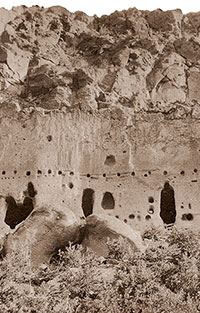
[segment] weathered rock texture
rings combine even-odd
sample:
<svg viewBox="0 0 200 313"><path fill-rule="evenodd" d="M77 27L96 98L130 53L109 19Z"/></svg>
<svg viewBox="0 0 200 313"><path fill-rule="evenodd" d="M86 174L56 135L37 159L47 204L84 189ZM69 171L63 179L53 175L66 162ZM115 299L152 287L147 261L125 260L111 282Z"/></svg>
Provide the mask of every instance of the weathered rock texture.
<svg viewBox="0 0 200 313"><path fill-rule="evenodd" d="M37 267L44 263L48 263L53 255L60 249L64 247L70 243L79 243L81 236L81 229L82 225L78 222L74 215L70 210L66 210L66 214L60 211L54 210L49 210L45 208L41 208L33 212L29 218L24 222L18 228L13 234L9 234L5 239L3 245L3 252L6 254L22 249L27 249L27 253L30 257L31 266L32 265Z"/></svg>
<svg viewBox="0 0 200 313"><path fill-rule="evenodd" d="M113 240L118 239L121 237L127 239L131 246L133 252L139 251L141 252L145 251L145 247L141 237L140 233L135 231L128 225L114 217L109 216L105 215L91 215L87 217L86 222L84 234L84 238L82 242L83 246L88 248L95 252L97 255L107 257L109 256L109 251L107 243L108 240Z"/></svg>
<svg viewBox="0 0 200 313"><path fill-rule="evenodd" d="M163 224L160 214L160 203L161 191L166 180L170 180L170 185L174 190L176 209L176 223L181 226L198 227L200 222L199 207L200 198L199 187L200 155L200 92L199 88L200 68L200 13L182 14L181 10L169 11L139 11L135 8L101 17L90 17L82 12L71 13L62 7L53 7L46 9L36 6L29 8L22 6L9 11L0 9L0 106L0 161L1 219L1 232L6 227L4 221L7 209L3 199L11 195L17 203L23 203L28 182L32 182L36 191L34 209L47 205L64 210L69 207L78 216L105 212L118 217L137 229L141 229L152 223L156 225Z"/></svg>

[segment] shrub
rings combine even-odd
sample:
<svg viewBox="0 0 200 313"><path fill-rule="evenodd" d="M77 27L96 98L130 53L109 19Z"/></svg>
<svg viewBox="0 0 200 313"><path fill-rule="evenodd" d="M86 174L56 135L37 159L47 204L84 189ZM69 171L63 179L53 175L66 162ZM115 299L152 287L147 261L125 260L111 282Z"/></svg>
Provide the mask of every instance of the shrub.
<svg viewBox="0 0 200 313"><path fill-rule="evenodd" d="M200 311L200 234L187 230L178 230L174 228L170 230L162 230L150 229L143 234L143 238L149 243L145 253L133 253L129 243L123 239L108 241L109 255L107 259L97 257L91 251L84 249L81 245L71 246L60 252L50 265L35 269L30 266L28 250L21 248L17 254L11 253L0 261L0 312L11 313L51 313L55 312L64 313L163 313L195 313Z"/></svg>

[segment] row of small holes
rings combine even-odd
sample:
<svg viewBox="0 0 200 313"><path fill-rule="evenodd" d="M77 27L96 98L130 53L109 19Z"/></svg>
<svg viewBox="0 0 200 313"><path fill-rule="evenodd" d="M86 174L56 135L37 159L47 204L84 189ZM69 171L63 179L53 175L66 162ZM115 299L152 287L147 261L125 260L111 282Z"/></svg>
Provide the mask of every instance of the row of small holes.
<svg viewBox="0 0 200 313"><path fill-rule="evenodd" d="M135 215L134 214L130 214L129 217L129 219L134 219L135 217ZM147 221L151 219L151 216L150 215L146 215L145 218ZM139 215L137 216L138 220L141 220L141 216ZM124 222L127 223L127 219L124 219ZM118 215L114 216L119 219L119 216Z"/></svg>
<svg viewBox="0 0 200 313"><path fill-rule="evenodd" d="M148 177L148 175L149 174L150 176L152 174L150 170L149 172L148 170L148 174L147 173L146 173L142 176L147 177ZM180 175L184 176L185 175L185 171L182 170L180 173ZM163 171L163 175L165 175L165 177L168 173L167 171ZM132 174L130 175L134 176L136 175L134 171L130 173ZM118 172L116 175L119 177L121 176L121 173ZM196 169L194 169L194 173L196 173L199 171ZM106 177L106 173L105 174L104 172L103 177ZM87 174L87 177L90 177L90 174Z"/></svg>
<svg viewBox="0 0 200 313"><path fill-rule="evenodd" d="M185 175L185 171L182 170L180 173L180 175L184 176ZM149 173L150 176L151 175L151 171L149 171L147 175L145 172L144 177L147 177ZM30 176L32 172L28 171L26 173L27 176ZM43 173L41 172L43 171L39 170L36 172L40 175ZM2 172L2 175L5 175L6 173L6 172L4 169ZM121 173L118 172L116 175L119 177L121 176ZM61 176L62 172L60 169L58 172L59 176L60 174ZM165 172L164 170L163 175L167 175L168 174L166 170ZM131 172L131 175L134 176L135 176L135 172ZM196 173L199 171L196 169L194 169L194 173ZM50 170L48 170L48 174L50 174L53 172ZM88 178L92 176L88 173L86 176L87 176ZM17 170L14 170L14 174L17 174ZM74 172L70 172L70 175L74 175ZM103 177L106 177L106 173L103 173Z"/></svg>
<svg viewBox="0 0 200 313"><path fill-rule="evenodd" d="M180 175L184 176L185 175L185 171L183 170L181 170L180 173ZM165 171L164 170L163 175L167 175L168 173L169 172ZM196 168L193 170L195 174L196 172L197 174L198 170Z"/></svg>
<svg viewBox="0 0 200 313"><path fill-rule="evenodd" d="M31 171L27 171L26 174L26 176L30 176L31 175ZM39 169L37 172L38 175L41 175L42 173L41 169L40 171ZM6 171L4 169L2 172L2 175L6 175ZM61 169L60 171L59 169L58 174L61 175L62 173ZM70 172L70 176L73 176L74 174L74 172ZM48 173L49 174L53 173L52 172L49 168ZM14 170L14 174L17 174L17 170Z"/></svg>

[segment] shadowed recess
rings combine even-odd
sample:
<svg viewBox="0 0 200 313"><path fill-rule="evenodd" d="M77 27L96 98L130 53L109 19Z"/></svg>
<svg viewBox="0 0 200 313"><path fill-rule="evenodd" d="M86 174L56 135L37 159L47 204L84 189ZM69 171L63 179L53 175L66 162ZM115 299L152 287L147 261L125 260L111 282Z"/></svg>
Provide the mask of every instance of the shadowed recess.
<svg viewBox="0 0 200 313"><path fill-rule="evenodd" d="M25 197L23 203L21 204L17 204L15 200L12 196L8 196L5 200L7 205L7 209L5 218L4 222L8 225L9 225L11 229L14 229L16 226L17 225L27 218L34 208L32 199L28 197Z"/></svg>
<svg viewBox="0 0 200 313"><path fill-rule="evenodd" d="M34 186L32 182L29 182L28 185L28 189L27 187L29 197L33 198L34 196L35 198L36 192L34 188Z"/></svg>
<svg viewBox="0 0 200 313"><path fill-rule="evenodd" d="M106 158L105 162L103 163L108 166L112 166L116 164L116 160L114 155L108 155Z"/></svg>
<svg viewBox="0 0 200 313"><path fill-rule="evenodd" d="M161 192L160 212L160 216L165 224L171 224L175 223L176 219L175 197L173 187L168 183L170 182L166 182L164 185L164 187Z"/></svg>
<svg viewBox="0 0 200 313"><path fill-rule="evenodd" d="M192 214L190 213L186 214L183 214L182 216L182 220L187 221L192 221L194 218Z"/></svg>
<svg viewBox="0 0 200 313"><path fill-rule="evenodd" d="M101 205L104 208L102 209L109 210L113 210L115 206L115 201L113 196L112 193L108 192L105 192L102 200Z"/></svg>
<svg viewBox="0 0 200 313"><path fill-rule="evenodd" d="M148 199L149 204L150 203L154 203L154 199L151 195Z"/></svg>
<svg viewBox="0 0 200 313"><path fill-rule="evenodd" d="M82 207L84 214L85 218L86 217L92 214L93 213L94 199L94 190L90 188L87 188L83 190L82 201Z"/></svg>

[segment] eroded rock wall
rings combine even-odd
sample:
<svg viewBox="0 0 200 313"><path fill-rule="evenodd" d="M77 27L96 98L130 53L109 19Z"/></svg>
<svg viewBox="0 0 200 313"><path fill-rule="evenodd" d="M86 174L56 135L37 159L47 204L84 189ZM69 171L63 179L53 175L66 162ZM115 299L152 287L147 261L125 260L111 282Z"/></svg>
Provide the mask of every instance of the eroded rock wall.
<svg viewBox="0 0 200 313"><path fill-rule="evenodd" d="M106 212L118 217L138 229L144 229L148 224L162 225L163 221L160 217L160 197L165 181L169 181L174 190L177 215L176 225L198 227L199 223L200 115L200 94L199 90L200 64L200 39L199 35L200 13L194 13L183 15L181 11L139 11L135 8L101 17L89 17L82 12L71 13L62 7L54 7L46 9L35 6L31 8L17 7L10 11L0 9L0 66L1 70L0 83L0 119L0 158L1 230L5 232L6 226L4 220L6 210L5 197L11 195L20 203L25 198L28 183L32 182L37 193L34 200L35 209L47 205L61 209L70 208L79 218L84 215L83 202L89 206L94 213ZM82 196L85 190L86 197L83 201Z"/></svg>

